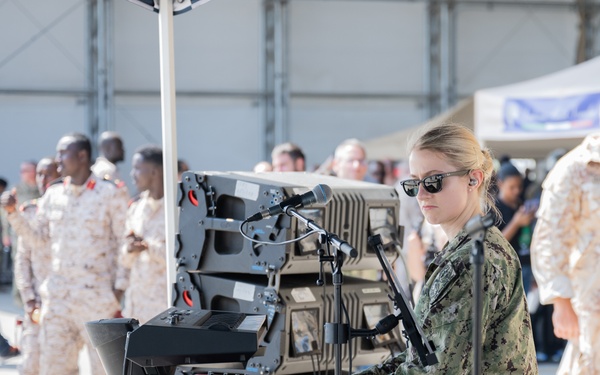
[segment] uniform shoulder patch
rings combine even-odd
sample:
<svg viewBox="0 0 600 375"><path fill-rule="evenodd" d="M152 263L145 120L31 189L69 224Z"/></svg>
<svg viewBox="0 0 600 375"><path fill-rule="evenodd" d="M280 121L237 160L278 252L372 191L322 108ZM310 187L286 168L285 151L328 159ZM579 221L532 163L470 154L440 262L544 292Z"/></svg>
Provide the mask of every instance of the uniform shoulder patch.
<svg viewBox="0 0 600 375"><path fill-rule="evenodd" d="M106 176L104 178L103 176L103 181L106 181L118 188L121 188L125 186L125 182L121 180L117 179L114 180L109 178L110 177Z"/></svg>

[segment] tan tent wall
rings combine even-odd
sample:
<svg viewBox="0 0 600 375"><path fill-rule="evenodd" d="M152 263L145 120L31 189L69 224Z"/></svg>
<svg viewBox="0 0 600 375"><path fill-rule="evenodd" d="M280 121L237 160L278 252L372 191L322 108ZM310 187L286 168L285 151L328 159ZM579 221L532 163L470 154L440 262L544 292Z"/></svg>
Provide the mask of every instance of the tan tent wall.
<svg viewBox="0 0 600 375"><path fill-rule="evenodd" d="M385 136L365 141L368 160L405 160L408 156L408 147L412 137L426 127L446 123L460 123L472 129L474 128L474 98L465 99L449 110L422 124L395 132ZM543 159L553 150L558 148L571 149L581 142L582 138L577 138L535 140L493 141L486 141L483 146L488 147L496 158L504 155L508 155L513 158L522 158Z"/></svg>
<svg viewBox="0 0 600 375"><path fill-rule="evenodd" d="M461 101L449 110L437 116L422 124L417 125L385 136L372 139L365 142L367 154L367 158L371 160L402 160L408 158L408 150L409 144L414 135L419 133L423 128L434 125L448 123L459 123L473 129L474 120L473 116L474 112L474 102L472 97Z"/></svg>

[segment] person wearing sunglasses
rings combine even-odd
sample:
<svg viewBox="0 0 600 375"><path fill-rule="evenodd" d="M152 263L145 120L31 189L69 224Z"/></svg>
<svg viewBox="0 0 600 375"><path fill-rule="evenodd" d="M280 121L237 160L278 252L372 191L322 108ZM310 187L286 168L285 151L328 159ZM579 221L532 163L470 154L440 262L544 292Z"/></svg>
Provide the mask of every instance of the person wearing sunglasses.
<svg viewBox="0 0 600 375"><path fill-rule="evenodd" d="M426 339L434 344L438 364L426 366L421 363L417 352L412 347L383 363L364 370L360 374L469 374L473 372L472 333L474 267L470 262L473 240L464 228L470 219L494 209L494 200L488 191L493 170L492 158L488 150L482 149L471 130L457 123L428 128L410 147L409 166L411 178L400 183L404 192L417 200L425 219L431 224L439 224L449 240L428 267L423 287L415 308L416 321L422 328ZM538 374L538 369L530 319L523 289L521 267L517 254L495 226L486 231L483 243L485 258L483 266L482 358L482 374Z"/></svg>

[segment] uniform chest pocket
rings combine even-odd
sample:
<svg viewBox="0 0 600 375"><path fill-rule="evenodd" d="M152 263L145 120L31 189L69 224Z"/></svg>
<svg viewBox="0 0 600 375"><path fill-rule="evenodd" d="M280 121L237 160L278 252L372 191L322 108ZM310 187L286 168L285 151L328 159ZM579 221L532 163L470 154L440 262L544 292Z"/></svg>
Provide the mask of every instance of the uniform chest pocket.
<svg viewBox="0 0 600 375"><path fill-rule="evenodd" d="M444 298L449 292L452 287L456 282L459 276L454 267L453 263L447 263L435 277L430 288L429 293L430 306L434 305Z"/></svg>

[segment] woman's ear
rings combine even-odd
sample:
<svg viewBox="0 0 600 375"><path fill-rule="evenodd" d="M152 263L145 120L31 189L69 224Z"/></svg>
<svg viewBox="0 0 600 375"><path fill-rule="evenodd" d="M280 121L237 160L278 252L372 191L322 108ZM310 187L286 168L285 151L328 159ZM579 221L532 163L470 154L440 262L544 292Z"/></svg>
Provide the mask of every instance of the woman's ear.
<svg viewBox="0 0 600 375"><path fill-rule="evenodd" d="M480 170L472 170L469 174L469 186L477 187L481 185L483 180L483 172Z"/></svg>

